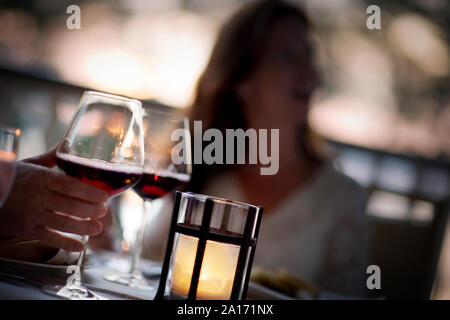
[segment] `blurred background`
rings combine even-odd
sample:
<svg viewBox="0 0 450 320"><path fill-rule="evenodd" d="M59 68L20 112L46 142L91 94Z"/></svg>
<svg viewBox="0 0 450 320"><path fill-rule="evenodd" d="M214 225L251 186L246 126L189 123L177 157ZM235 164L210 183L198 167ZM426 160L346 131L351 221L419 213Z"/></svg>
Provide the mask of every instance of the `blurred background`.
<svg viewBox="0 0 450 320"><path fill-rule="evenodd" d="M316 57L322 76L321 86L314 96L309 120L314 132L326 142L326 151L332 153L338 168L367 188L371 194L367 210L374 227L372 261L382 267L383 294L392 297L429 297L437 299L450 299L450 228L446 228L450 188L450 65L449 43L450 5L447 0L370 1L358 0L299 0L294 2L304 6L313 23L317 48ZM2 0L0 6L0 125L21 129L19 159L43 152L59 142L83 92L87 88L130 96L164 107L182 108L188 106L192 99L196 81L206 64L219 27L245 0L118 0L100 1ZM366 7L376 3L381 9L381 30L369 30L366 26ZM74 4L81 8L81 30L67 30L67 7Z"/></svg>

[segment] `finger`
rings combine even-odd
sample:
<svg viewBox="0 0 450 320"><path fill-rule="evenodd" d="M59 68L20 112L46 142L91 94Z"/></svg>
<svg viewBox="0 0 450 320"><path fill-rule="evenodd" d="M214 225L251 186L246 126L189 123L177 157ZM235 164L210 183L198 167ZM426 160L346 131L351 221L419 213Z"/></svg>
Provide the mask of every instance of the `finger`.
<svg viewBox="0 0 450 320"><path fill-rule="evenodd" d="M56 164L56 147L43 154L34 157L28 158L23 160L23 162L30 163L43 166L50 168L54 167Z"/></svg>
<svg viewBox="0 0 450 320"><path fill-rule="evenodd" d="M80 241L63 235L45 226L42 225L35 228L33 232L34 237L54 247L63 249L69 251L74 251L76 252L83 251L85 245Z"/></svg>
<svg viewBox="0 0 450 320"><path fill-rule="evenodd" d="M104 227L110 227L112 225L113 221L113 215L114 215L109 207L107 205L107 210L105 215L101 218L100 217L100 221Z"/></svg>
<svg viewBox="0 0 450 320"><path fill-rule="evenodd" d="M97 220L84 220L76 219L67 215L61 214L57 212L45 211L41 216L41 223L46 226L52 229L60 231L65 232L82 235L86 235L93 236L98 235L102 230L102 224Z"/></svg>
<svg viewBox="0 0 450 320"><path fill-rule="evenodd" d="M58 173L53 172L45 176L45 184L48 189L56 193L94 203L105 203L109 198L109 196L104 190L83 182L75 178Z"/></svg>
<svg viewBox="0 0 450 320"><path fill-rule="evenodd" d="M100 218L104 217L107 211L107 207L103 204L99 204L90 202L83 201L75 198L72 198L58 194L53 192L49 192L49 193L45 195L44 202L45 209L52 211L60 212L74 216L85 218Z"/></svg>

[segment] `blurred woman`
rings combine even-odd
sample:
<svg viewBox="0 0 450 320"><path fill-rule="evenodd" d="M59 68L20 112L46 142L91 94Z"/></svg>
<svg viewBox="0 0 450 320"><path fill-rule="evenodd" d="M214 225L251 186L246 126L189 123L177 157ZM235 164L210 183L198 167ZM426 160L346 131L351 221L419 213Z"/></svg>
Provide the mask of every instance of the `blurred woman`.
<svg viewBox="0 0 450 320"><path fill-rule="evenodd" d="M220 32L209 62L198 83L197 92L189 117L191 121L202 121L203 131L209 128L217 128L225 135L225 129L279 129L279 172L274 175L260 175L260 165L194 165L189 191L222 197L263 206L264 210L254 264L275 270L282 268L317 285L322 289L341 293L360 294L365 293L365 285L368 251L368 234L366 218L364 214L366 201L365 193L354 181L338 172L328 163L317 155L311 146L311 133L307 120L311 95L318 84L318 74L313 62L313 48L311 42L311 26L305 14L298 8L281 1L256 1L246 5L225 24ZM157 229L148 232L149 237L166 239L162 226L167 226L170 214L164 214L151 224ZM157 242L147 241L150 246L155 246Z"/></svg>

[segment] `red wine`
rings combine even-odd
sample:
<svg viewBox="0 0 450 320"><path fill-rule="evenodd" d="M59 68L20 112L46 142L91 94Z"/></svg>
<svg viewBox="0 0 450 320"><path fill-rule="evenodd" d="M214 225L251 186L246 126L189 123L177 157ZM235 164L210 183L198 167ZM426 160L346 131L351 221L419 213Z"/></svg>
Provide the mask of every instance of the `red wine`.
<svg viewBox="0 0 450 320"><path fill-rule="evenodd" d="M181 187L189 181L189 175L185 174L175 173L167 171L160 171L156 172L144 172L144 173L141 179L133 188L139 196L147 200L153 200L163 196L176 189Z"/></svg>
<svg viewBox="0 0 450 320"><path fill-rule="evenodd" d="M141 169L133 166L113 164L103 161L95 159L86 159L72 155L62 154L57 154L57 161L58 167L68 175L79 179L82 181L100 188L107 192L111 196L116 195L124 191L135 184L142 175Z"/></svg>

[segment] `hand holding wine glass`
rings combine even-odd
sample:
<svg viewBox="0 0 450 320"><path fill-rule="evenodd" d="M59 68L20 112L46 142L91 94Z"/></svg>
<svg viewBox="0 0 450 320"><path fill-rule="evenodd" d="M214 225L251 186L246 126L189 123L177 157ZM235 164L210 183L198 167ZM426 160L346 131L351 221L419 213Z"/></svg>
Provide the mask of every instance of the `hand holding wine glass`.
<svg viewBox="0 0 450 320"><path fill-rule="evenodd" d="M102 218L106 212L106 208L104 204L108 198L108 194L102 190L73 178L49 169L56 165L55 148L47 153L15 163L15 173L11 188L0 213L0 235L6 237L15 237L15 244L33 241L70 251L83 251L84 243L54 231L60 231L83 235L95 235L101 232L102 226L97 219ZM91 218L91 220L83 220L75 218Z"/></svg>
<svg viewBox="0 0 450 320"><path fill-rule="evenodd" d="M140 102L136 100L99 92L89 91L83 94L78 110L71 122L63 139L57 150L56 156L58 167L68 175L76 178L81 181L102 189L111 197L116 196L132 186L141 178L143 170L143 162L142 111ZM101 298L86 288L82 283L80 270L85 253L84 250L79 258L76 266L69 266L68 271L73 271L74 275L69 278L66 286L56 286L44 288L46 292L70 299L97 299Z"/></svg>

